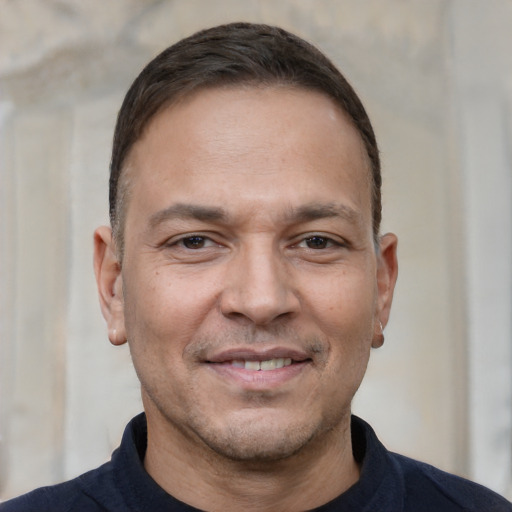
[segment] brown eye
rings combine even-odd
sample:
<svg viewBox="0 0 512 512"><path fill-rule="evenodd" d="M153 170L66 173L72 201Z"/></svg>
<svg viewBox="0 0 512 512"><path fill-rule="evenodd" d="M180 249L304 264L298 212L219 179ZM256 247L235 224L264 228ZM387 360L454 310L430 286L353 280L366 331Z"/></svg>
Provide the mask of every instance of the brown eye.
<svg viewBox="0 0 512 512"><path fill-rule="evenodd" d="M204 247L206 242L206 238L201 236L191 236L186 238L182 239L183 246L189 249L200 249Z"/></svg>
<svg viewBox="0 0 512 512"><path fill-rule="evenodd" d="M332 241L328 238L319 236L311 236L313 237L306 238L304 241L307 247L311 249L323 249L329 246Z"/></svg>

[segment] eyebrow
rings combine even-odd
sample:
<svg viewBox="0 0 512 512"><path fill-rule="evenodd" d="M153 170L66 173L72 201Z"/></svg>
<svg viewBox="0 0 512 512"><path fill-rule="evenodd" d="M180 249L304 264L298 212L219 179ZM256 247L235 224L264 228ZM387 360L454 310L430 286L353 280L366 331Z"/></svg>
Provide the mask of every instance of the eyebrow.
<svg viewBox="0 0 512 512"><path fill-rule="evenodd" d="M313 202L296 208L292 208L286 215L287 219L297 222L306 222L326 218L331 218L336 217L347 221L354 224L360 223L362 221L361 214L356 210L348 206L337 203L319 203Z"/></svg>
<svg viewBox="0 0 512 512"><path fill-rule="evenodd" d="M182 220L193 219L202 221L219 222L226 222L229 220L229 216L226 211L218 207L202 206L191 204L181 203L177 203L157 212L150 217L149 224L151 228L155 228L162 223L168 220L177 219L184 219Z"/></svg>
<svg viewBox="0 0 512 512"><path fill-rule="evenodd" d="M192 219L207 222L228 223L232 217L224 209L219 207L199 205L184 203L177 203L157 212L150 217L149 222L149 226L153 229L159 226L163 222L175 219L186 220ZM327 218L339 218L347 221L353 224L359 224L362 220L361 214L356 210L348 206L337 203L321 203L313 202L308 204L288 209L283 217L284 221L292 223L302 223Z"/></svg>

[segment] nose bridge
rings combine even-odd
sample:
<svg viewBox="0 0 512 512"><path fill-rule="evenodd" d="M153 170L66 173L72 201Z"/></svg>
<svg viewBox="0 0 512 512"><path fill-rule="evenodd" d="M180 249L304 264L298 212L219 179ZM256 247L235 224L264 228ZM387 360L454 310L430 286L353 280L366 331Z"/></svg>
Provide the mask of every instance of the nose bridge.
<svg viewBox="0 0 512 512"><path fill-rule="evenodd" d="M283 315L294 311L298 305L298 301L293 292L284 259L279 250L271 240L263 236L255 236L251 241L244 244L233 258L230 264L222 301L223 313L227 315L242 315L257 324L266 324Z"/></svg>

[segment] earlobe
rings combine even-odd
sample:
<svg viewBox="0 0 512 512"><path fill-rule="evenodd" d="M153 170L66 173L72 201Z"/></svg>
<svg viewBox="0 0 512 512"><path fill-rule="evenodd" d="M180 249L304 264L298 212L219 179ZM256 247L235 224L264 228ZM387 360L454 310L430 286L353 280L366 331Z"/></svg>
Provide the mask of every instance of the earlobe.
<svg viewBox="0 0 512 512"><path fill-rule="evenodd" d="M398 273L397 252L398 239L393 233L384 234L380 239L380 248L378 256L377 269L377 286L378 296L377 301L376 316L374 324L374 335L372 343L372 347L377 348L383 345L384 339L383 331L388 321L396 282Z"/></svg>
<svg viewBox="0 0 512 512"><path fill-rule="evenodd" d="M107 323L109 340L114 345L123 345L126 341L126 335L124 319L124 306L121 267L117 257L112 231L109 227L103 226L94 231L94 267L101 309L104 317Z"/></svg>
<svg viewBox="0 0 512 512"><path fill-rule="evenodd" d="M375 322L374 331L374 335L372 341L372 348L380 348L384 343L384 328L381 321L379 320Z"/></svg>

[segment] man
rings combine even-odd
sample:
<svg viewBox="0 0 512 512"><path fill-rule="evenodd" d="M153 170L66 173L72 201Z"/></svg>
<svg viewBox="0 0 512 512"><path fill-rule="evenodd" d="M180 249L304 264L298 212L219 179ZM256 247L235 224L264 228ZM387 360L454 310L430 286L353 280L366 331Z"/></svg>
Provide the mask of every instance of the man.
<svg viewBox="0 0 512 512"><path fill-rule="evenodd" d="M397 274L396 236L379 234L381 213L379 156L373 130L360 100L336 68L316 49L280 28L236 23L200 32L164 51L145 68L129 90L119 115L114 138L110 183L111 228L101 227L95 233L95 268L102 311L114 346L128 342L141 387L145 414L132 419L111 462L70 482L35 491L3 505L2 510L79 511L199 510L290 511L318 509L324 511L511 511L512 505L487 489L385 450L367 423L350 415L350 403L364 375L371 347L382 346Z"/></svg>

